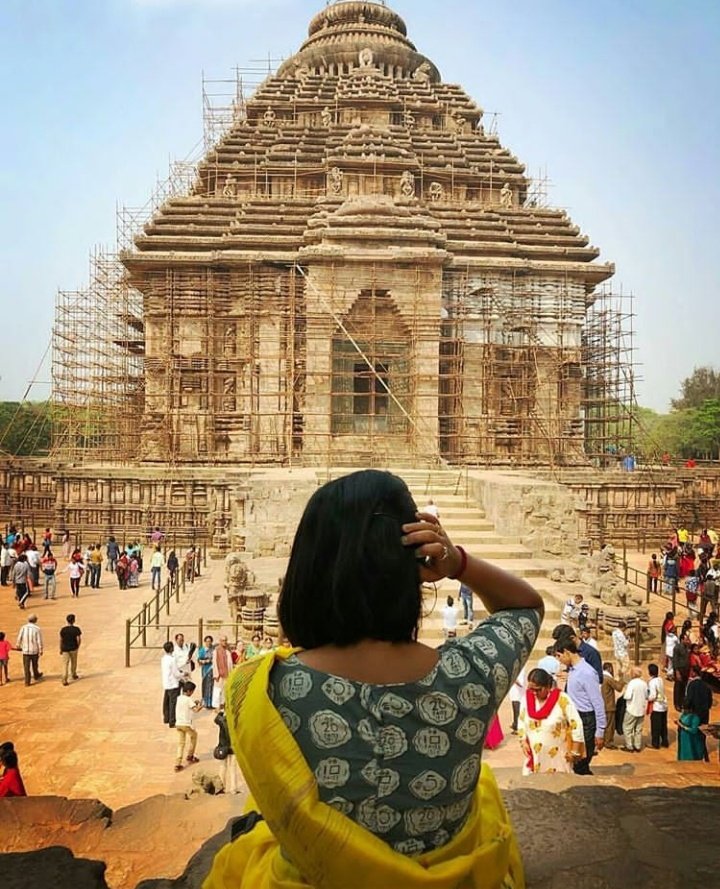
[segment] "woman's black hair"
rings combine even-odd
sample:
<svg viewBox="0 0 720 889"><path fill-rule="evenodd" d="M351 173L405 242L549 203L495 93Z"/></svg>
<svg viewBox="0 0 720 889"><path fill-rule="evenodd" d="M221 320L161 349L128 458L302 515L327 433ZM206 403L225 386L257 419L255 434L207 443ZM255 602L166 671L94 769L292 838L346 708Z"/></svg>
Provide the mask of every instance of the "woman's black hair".
<svg viewBox="0 0 720 889"><path fill-rule="evenodd" d="M293 645L309 649L328 644L347 646L365 639L405 643L416 639L421 610L421 592L419 566L413 549L402 544L402 525L416 520L417 509L404 481L391 473L372 470L363 470L329 482L315 492L306 507L296 533L278 605L278 616L284 632Z"/></svg>
<svg viewBox="0 0 720 889"><path fill-rule="evenodd" d="M0 749L0 763L6 768L18 768L18 759L17 754L14 749Z"/></svg>
<svg viewBox="0 0 720 889"><path fill-rule="evenodd" d="M531 670L527 678L528 683L532 682L534 684L543 688L552 688L555 683L553 678L550 673L541 668L536 668Z"/></svg>

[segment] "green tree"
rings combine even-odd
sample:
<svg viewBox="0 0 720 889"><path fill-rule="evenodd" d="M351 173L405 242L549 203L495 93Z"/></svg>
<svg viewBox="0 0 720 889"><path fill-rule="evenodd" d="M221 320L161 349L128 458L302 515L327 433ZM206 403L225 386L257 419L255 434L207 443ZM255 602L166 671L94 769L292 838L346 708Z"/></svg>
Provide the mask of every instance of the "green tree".
<svg viewBox="0 0 720 889"><path fill-rule="evenodd" d="M672 400L671 405L674 410L696 409L701 408L706 401L720 399L720 373L712 367L705 366L694 369L692 374L681 382L681 398Z"/></svg>
<svg viewBox="0 0 720 889"><path fill-rule="evenodd" d="M49 402L0 402L0 450L18 456L44 455L49 452L51 438L51 415Z"/></svg>
<svg viewBox="0 0 720 889"><path fill-rule="evenodd" d="M690 455L707 459L717 459L720 455L720 398L705 399L700 407L689 412L690 416L684 446L691 451Z"/></svg>

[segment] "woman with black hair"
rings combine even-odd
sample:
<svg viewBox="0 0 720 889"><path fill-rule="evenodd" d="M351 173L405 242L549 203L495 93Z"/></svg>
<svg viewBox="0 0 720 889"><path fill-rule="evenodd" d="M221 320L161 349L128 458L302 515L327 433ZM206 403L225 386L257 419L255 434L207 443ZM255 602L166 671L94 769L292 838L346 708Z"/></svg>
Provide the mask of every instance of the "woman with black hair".
<svg viewBox="0 0 720 889"><path fill-rule="evenodd" d="M537 668L528 673L527 688L519 717L520 743L526 758L523 768L523 775L546 773L572 773L575 762L585 756L585 745L582 721L575 706L568 695L556 688L553 677L543 669Z"/></svg>
<svg viewBox="0 0 720 889"><path fill-rule="evenodd" d="M480 762L487 728L535 643L543 614L543 600L527 583L453 546L437 516L418 512L404 481L389 473L366 470L333 481L320 488L309 501L296 533L278 607L280 623L294 650L281 649L236 667L227 684L227 718L234 749L261 816L247 815L249 832L219 852L204 889L235 889L252 886L295 887L479 887L497 889L523 886L522 867L511 827L489 768ZM462 580L481 600L490 616L471 633L434 649L418 642L423 584L447 578Z"/></svg>
<svg viewBox="0 0 720 889"><path fill-rule="evenodd" d="M19 796L27 796L23 781L19 770L17 754L11 742L6 742L0 748L0 765L4 769L0 778L0 798Z"/></svg>

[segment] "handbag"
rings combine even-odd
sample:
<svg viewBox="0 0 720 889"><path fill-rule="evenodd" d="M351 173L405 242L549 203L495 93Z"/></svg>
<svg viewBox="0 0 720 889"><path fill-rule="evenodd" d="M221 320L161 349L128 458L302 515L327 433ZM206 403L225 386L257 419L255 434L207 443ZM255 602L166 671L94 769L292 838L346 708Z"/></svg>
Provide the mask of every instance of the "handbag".
<svg viewBox="0 0 720 889"><path fill-rule="evenodd" d="M218 744L214 749L213 753L213 757L218 760L223 760L227 758L230 753L230 749L226 746Z"/></svg>

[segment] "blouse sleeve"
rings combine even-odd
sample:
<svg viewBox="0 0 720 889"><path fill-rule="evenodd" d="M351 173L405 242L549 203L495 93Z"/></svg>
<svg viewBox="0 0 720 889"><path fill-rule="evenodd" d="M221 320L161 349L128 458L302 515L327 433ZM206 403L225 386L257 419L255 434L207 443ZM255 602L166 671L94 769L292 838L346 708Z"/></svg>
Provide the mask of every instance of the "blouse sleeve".
<svg viewBox="0 0 720 889"><path fill-rule="evenodd" d="M466 659L481 676L483 685L490 694L497 709L528 658L537 640L541 622L540 612L533 609L510 609L495 612L479 623L476 629L466 636L448 641L440 648L441 652L453 651Z"/></svg>

